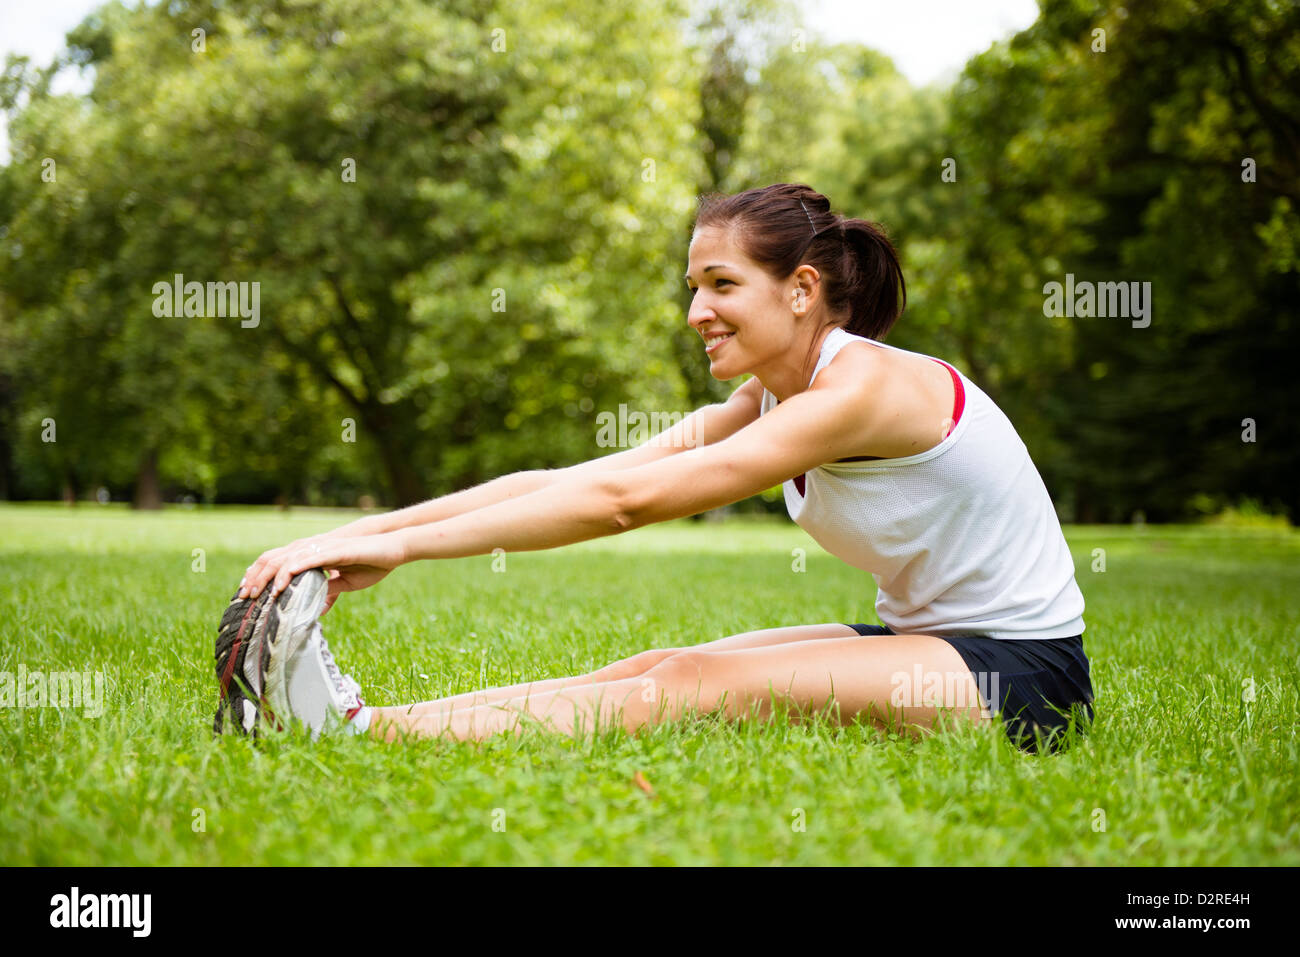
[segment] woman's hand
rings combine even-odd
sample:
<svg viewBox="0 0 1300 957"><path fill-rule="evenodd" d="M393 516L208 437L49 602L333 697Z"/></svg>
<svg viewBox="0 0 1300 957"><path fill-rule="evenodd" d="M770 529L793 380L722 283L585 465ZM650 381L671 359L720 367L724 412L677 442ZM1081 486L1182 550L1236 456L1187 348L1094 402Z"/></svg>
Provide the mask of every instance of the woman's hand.
<svg viewBox="0 0 1300 957"><path fill-rule="evenodd" d="M237 598L253 597L261 591L260 586L267 579L260 573L271 564L277 571L286 556L314 544L319 544L335 533L323 533L297 540L286 545L267 550L251 565L247 568L239 587ZM260 583L257 592L253 592L251 584L255 579Z"/></svg>
<svg viewBox="0 0 1300 957"><path fill-rule="evenodd" d="M339 594L371 586L407 560L403 542L394 532L375 535L344 537L317 536L265 553L250 569L240 590L241 597L255 597L266 587L272 588L272 600L286 587L293 576L304 570L319 567L331 572L326 610L330 607Z"/></svg>

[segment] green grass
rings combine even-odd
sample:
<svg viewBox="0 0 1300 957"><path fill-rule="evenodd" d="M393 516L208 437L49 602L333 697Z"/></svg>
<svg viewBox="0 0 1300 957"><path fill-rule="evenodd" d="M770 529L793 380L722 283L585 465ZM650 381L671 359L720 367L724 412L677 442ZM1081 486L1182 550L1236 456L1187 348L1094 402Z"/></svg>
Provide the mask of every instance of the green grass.
<svg viewBox="0 0 1300 957"><path fill-rule="evenodd" d="M155 515L85 506L0 506L0 670L103 671L106 710L0 708L0 864L955 864L1207 865L1300 864L1297 718L1300 714L1300 534L1278 530L1078 527L1067 530L1084 596L1098 718L1091 734L1063 755L1036 757L1016 752L1000 733L971 728L916 741L818 721L731 724L709 718L633 736L616 730L575 740L538 731L477 744L385 745L358 739L212 739L211 722L217 695L212 659L215 624L244 568L261 549L342 523L349 514L245 509L171 510ZM871 578L824 554L799 528L782 524L681 522L551 552L511 554L501 574L487 557L407 566L370 591L344 597L324 621L332 649L374 704L395 703L586 670L649 647L690 645L740 631L798 623L874 620ZM807 550L806 572L791 571L794 548ZM1106 572L1092 572L1095 548L1105 548ZM204 549L205 572L193 571L193 549ZM655 796L632 783L640 770ZM1246 680L1253 680L1254 701L1242 701Z"/></svg>

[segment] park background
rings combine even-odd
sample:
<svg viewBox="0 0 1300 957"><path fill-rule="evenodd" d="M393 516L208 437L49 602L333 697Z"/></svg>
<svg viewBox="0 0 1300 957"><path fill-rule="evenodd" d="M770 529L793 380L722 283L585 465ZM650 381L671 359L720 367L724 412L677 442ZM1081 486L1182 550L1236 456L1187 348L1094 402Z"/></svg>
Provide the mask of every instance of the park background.
<svg viewBox="0 0 1300 957"><path fill-rule="evenodd" d="M1294 521L1297 514L1296 320L1300 289L1300 15L1293 3L1161 0L1130 4L1045 0L1033 25L971 59L954 82L914 86L881 53L810 30L797 4L756 0L690 3L515 0L508 2L176 2L145 6L103 5L67 35L67 49L50 65L11 55L0 86L11 154L0 170L0 499L313 505L401 506L521 469L558 467L614 451L598 444L600 415L682 413L725 397L739 382L715 382L686 315L685 260L696 197L779 182L811 183L843 214L881 221L900 248L909 304L889 343L949 359L988 392L1018 427L1065 522ZM1084 281L1151 283L1152 321L1045 315L1045 284ZM260 318L155 316L155 284L186 281L260 284ZM81 71L87 93L52 93L58 71ZM780 512L778 489L742 507Z"/></svg>

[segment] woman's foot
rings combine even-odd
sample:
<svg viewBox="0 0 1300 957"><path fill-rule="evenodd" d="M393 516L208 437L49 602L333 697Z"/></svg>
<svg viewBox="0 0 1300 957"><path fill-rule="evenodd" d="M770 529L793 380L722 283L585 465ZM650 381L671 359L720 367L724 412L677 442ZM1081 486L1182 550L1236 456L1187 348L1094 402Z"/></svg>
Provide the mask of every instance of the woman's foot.
<svg viewBox="0 0 1300 957"><path fill-rule="evenodd" d="M220 683L221 697L213 729L219 734L228 719L232 730L257 736L259 723L265 721L277 729L282 727L280 716L287 718L292 712L286 692L286 669L310 637L326 602L328 577L321 569L313 569L298 574L280 595L273 600L269 589L254 598L232 598L220 623L216 645L216 671Z"/></svg>

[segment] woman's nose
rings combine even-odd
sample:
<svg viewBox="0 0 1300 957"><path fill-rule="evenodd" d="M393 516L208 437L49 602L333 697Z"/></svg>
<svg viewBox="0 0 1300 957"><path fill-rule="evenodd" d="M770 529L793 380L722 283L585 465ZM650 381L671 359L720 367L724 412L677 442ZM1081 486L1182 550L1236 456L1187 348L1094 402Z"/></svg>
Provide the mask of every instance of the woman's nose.
<svg viewBox="0 0 1300 957"><path fill-rule="evenodd" d="M715 314L697 292L688 309L688 323L698 331L700 325L715 318Z"/></svg>

